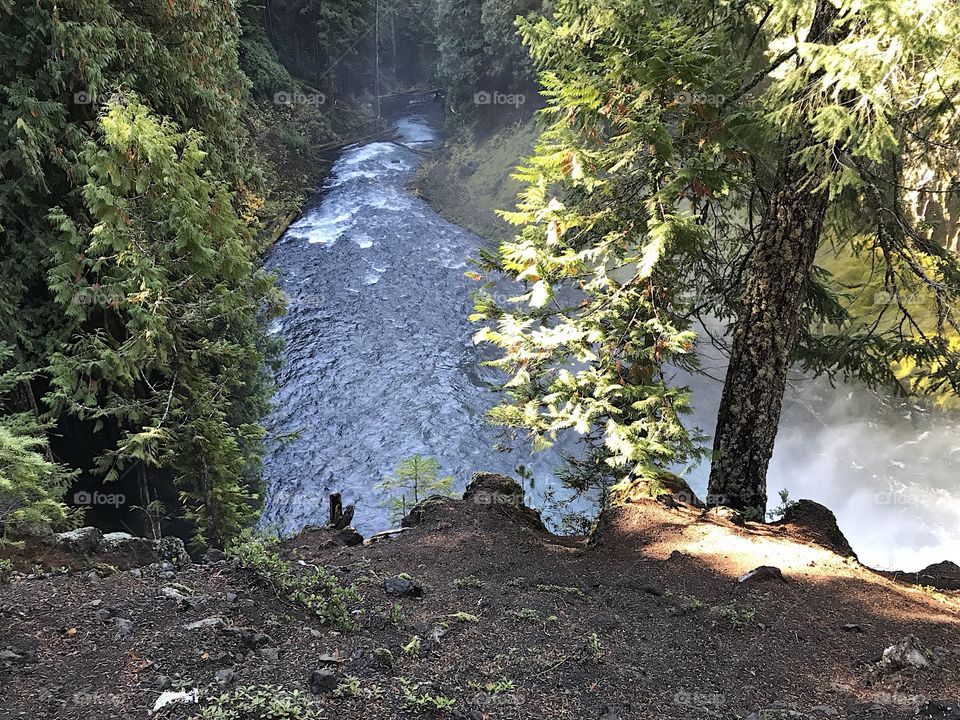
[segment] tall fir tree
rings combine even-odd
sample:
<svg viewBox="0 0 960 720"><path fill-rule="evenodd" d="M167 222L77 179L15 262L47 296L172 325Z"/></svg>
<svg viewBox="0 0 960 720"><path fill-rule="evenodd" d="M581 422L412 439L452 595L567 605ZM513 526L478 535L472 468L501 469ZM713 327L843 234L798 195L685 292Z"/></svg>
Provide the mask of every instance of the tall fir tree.
<svg viewBox="0 0 960 720"><path fill-rule="evenodd" d="M959 377L956 322L957 258L934 240L927 218L909 212L909 194L948 194L956 190L939 164L958 147L951 99L960 80L952 38L957 37L957 9L913 0L832 1L773 4L564 0L547 17L520 26L550 100L540 146L520 175L528 184L516 213L506 214L522 231L484 265L524 285L526 292L503 302L489 290L479 296L477 317L490 323L477 337L503 349L498 365L509 373L509 400L495 411L495 419L549 441L572 429L581 434L587 446L574 469L602 483L644 480L697 454L696 438L682 422L688 395L669 378L671 367L695 368L694 330L717 320L730 322L734 339L709 492L759 517L765 508L765 468L773 447L786 369L796 362L808 371L909 391L956 392ZM898 301L866 310L822 266L828 250L853 260L866 287L878 281L896 299L907 289L917 292L924 312ZM928 179L918 188L903 181L919 174Z"/></svg>

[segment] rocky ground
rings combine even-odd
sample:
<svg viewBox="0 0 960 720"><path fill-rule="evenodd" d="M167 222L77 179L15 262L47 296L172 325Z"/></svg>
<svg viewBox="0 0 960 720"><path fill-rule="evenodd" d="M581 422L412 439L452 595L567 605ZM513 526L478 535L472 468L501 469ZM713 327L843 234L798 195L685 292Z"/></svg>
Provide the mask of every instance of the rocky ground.
<svg viewBox="0 0 960 720"><path fill-rule="evenodd" d="M15 572L0 588L0 714L4 718L123 719L152 718L330 718L363 719L447 717L476 719L819 718L960 718L960 594L928 586L955 583L957 567L946 562L919 577L882 576L856 563L826 510L805 501L781 525L744 524L731 512L706 511L668 497L634 502L605 513L594 538L559 538L547 533L505 480L488 477L473 484L465 500L430 500L410 516L405 531L355 546L352 533L315 528L284 544L285 568L302 574L326 567L332 574L313 597L271 582L253 554L230 557L212 553L204 562L190 563L174 547L84 531L13 557L22 570L29 561L67 568L59 572ZM315 612L332 593L343 602L357 628L322 622ZM357 598L337 589L353 585Z"/></svg>

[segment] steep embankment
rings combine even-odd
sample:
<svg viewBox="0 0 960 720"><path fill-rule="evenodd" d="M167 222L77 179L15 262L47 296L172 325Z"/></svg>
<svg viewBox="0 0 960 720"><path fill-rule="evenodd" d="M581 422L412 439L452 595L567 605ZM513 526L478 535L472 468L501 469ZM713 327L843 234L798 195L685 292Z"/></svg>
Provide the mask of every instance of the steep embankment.
<svg viewBox="0 0 960 720"><path fill-rule="evenodd" d="M488 136L464 130L450 138L438 153L425 161L417 174L416 185L418 193L443 217L485 239L498 241L510 232L508 224L496 215L496 210L514 210L521 184L510 175L532 152L537 136L535 121L531 119L521 125L509 125Z"/></svg>
<svg viewBox="0 0 960 720"><path fill-rule="evenodd" d="M314 564L328 568L341 584L353 583L363 599L339 596L351 610L357 630L334 630L303 609L311 602L329 614L340 605L322 590L286 601L267 586L266 562L248 547L241 560L211 557L206 564L154 565L131 571L98 570L53 576L17 576L0 591L0 698L9 718L144 718L164 691L197 691L200 702L166 706L155 718L330 717L377 720L414 717L519 718L855 718L958 717L949 702L960 696L960 595L897 583L814 541L820 537L843 549L830 515L811 504L792 522L777 526L735 523L738 518L669 501L642 500L607 512L593 540L557 538L544 530L536 514L519 504L521 490L498 476L488 476L470 487L464 501L433 499L414 511L404 532L350 548L351 532L314 529L287 543L284 551L299 573ZM300 714L257 715L252 697L300 708ZM926 650L886 651L910 635ZM751 577L742 576L761 566L774 566Z"/></svg>

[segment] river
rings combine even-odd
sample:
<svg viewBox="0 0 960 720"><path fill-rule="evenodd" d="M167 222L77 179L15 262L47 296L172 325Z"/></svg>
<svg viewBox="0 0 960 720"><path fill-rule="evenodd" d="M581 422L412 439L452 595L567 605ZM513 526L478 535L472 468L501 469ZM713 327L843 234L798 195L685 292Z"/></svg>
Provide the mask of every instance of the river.
<svg viewBox="0 0 960 720"><path fill-rule="evenodd" d="M286 342L274 408L266 423L271 438L264 469L268 490L261 523L286 535L308 524L325 522L329 492L342 492L346 503L356 504L355 526L364 534L391 527L383 495L374 487L404 459L418 453L438 459L443 475L452 475L461 490L473 472L487 470L513 474L519 464L530 468L534 478L528 501L542 506L545 491L559 489L553 476L558 454L549 451L532 457L522 445L507 452L492 449L505 441L500 432L485 421L485 413L495 402L492 371L482 366L484 356L471 340L478 327L468 321L475 282L465 277L469 259L483 241L440 217L408 188L424 153L439 141L428 105L421 113L413 111L394 123L401 143L375 142L346 149L332 168L330 179L270 253L266 262L289 297L288 312L271 328Z"/></svg>
<svg viewBox="0 0 960 720"><path fill-rule="evenodd" d="M522 463L534 472L527 502L543 508L550 493L565 496L555 478L560 452L551 451L533 456L520 444L507 453L493 449L505 440L483 417L495 401L492 372L481 365L485 355L470 340L477 328L468 322L474 283L463 275L482 240L442 218L408 189L423 154L440 142L427 105L395 121L400 144L380 141L345 149L333 167L328 181L270 253L267 262L289 297L289 310L272 328L286 343L273 410L266 423L271 438L264 470L268 488L262 524L287 535L310 523L325 523L328 494L341 491L345 501L356 505L355 525L364 535L392 526L376 485L404 459L417 453L435 457L460 490L476 470L512 473ZM790 385L770 474L771 508L781 487L793 498L809 497L831 507L861 560L875 567L913 570L944 559L960 560L960 427L945 417L861 390L795 376ZM680 378L694 386L695 423L709 434L716 418L720 384L705 377ZM704 494L708 468L698 467L685 472L695 490ZM723 377L722 360L707 358L716 378Z"/></svg>

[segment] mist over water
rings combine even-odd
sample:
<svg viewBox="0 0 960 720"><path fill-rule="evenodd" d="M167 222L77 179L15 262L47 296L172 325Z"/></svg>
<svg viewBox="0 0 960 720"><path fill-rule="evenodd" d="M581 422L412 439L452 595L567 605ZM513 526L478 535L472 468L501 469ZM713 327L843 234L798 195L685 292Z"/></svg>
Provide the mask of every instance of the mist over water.
<svg viewBox="0 0 960 720"><path fill-rule="evenodd" d="M768 475L769 510L779 505L778 490L786 488L791 499L809 498L830 507L861 561L874 568L914 571L941 560L960 562L960 426L955 418L859 387L844 385L833 387L824 379L810 379L793 372L788 385L775 448ZM696 413L692 421L710 436L714 432L726 362L715 348L706 345L704 365L710 376L678 377L691 385ZM705 494L709 469L707 462L687 474L692 488Z"/></svg>

